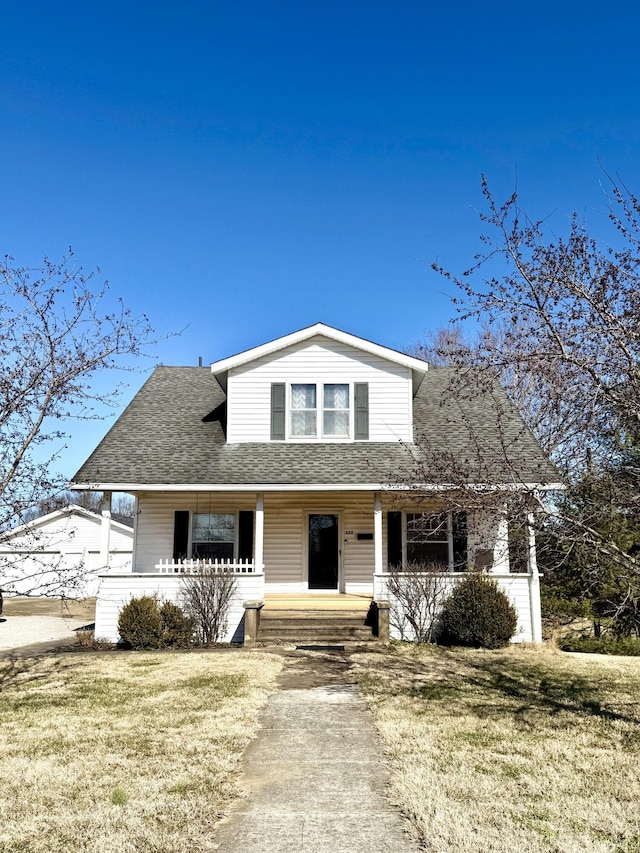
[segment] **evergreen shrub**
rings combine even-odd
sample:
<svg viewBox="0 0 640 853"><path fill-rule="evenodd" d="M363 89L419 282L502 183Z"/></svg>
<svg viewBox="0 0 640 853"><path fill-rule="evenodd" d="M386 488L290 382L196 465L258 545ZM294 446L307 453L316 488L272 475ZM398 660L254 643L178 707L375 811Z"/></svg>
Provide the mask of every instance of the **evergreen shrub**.
<svg viewBox="0 0 640 853"><path fill-rule="evenodd" d="M156 596L133 597L121 610L118 621L118 632L124 644L128 647L134 649L156 649L162 647L163 626Z"/></svg>
<svg viewBox="0 0 640 853"><path fill-rule="evenodd" d="M118 632L124 645L132 649L156 649L168 647L184 647L194 644L194 622L181 608L169 601L165 601L160 607L156 596L141 596L130 600L121 610L118 621Z"/></svg>
<svg viewBox="0 0 640 853"><path fill-rule="evenodd" d="M194 620L190 617L178 606L170 601L165 601L159 609L161 619L163 628L163 645L172 647L181 648L187 647L194 644L194 633L195 627Z"/></svg>
<svg viewBox="0 0 640 853"><path fill-rule="evenodd" d="M498 587L496 581L477 573L472 573L458 583L443 607L442 616L442 631L438 641L443 644L493 649L507 645L515 632L517 621L517 612L505 594Z"/></svg>
<svg viewBox="0 0 640 853"><path fill-rule="evenodd" d="M608 634L602 637L584 636L574 634L563 637L558 641L558 645L561 650L569 652L595 653L615 655L640 656L640 639L636 637L618 637Z"/></svg>

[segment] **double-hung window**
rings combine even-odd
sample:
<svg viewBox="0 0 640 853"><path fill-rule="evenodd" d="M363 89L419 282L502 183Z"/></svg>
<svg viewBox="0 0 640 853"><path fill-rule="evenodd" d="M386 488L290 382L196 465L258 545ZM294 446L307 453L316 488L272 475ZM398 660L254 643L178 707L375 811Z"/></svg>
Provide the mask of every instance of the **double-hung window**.
<svg viewBox="0 0 640 853"><path fill-rule="evenodd" d="M450 560L449 543L450 534L448 513L429 514L421 513L406 513L406 555L407 563L424 563L441 565L448 569Z"/></svg>
<svg viewBox="0 0 640 853"><path fill-rule="evenodd" d="M296 383L291 385L291 402L290 406L291 424L291 435L295 437L315 437L317 433L317 386L313 384Z"/></svg>
<svg viewBox="0 0 640 853"><path fill-rule="evenodd" d="M329 437L350 437L350 400L349 385L332 383L323 385L323 435Z"/></svg>
<svg viewBox="0 0 640 853"><path fill-rule="evenodd" d="M388 566L403 567L427 566L440 567L442 571L464 571L467 567L467 515L465 511L453 512L421 512L393 511L388 513Z"/></svg>
<svg viewBox="0 0 640 853"><path fill-rule="evenodd" d="M348 383L292 383L290 393L290 436L298 438L313 438L319 436L333 438L349 438L351 433L351 422L350 387Z"/></svg>
<svg viewBox="0 0 640 853"><path fill-rule="evenodd" d="M254 512L250 510L241 510L234 512L213 512L203 513L177 509L174 513L174 527L173 560L184 560L189 556L194 559L215 560L235 560L251 561L253 557Z"/></svg>
<svg viewBox="0 0 640 853"><path fill-rule="evenodd" d="M235 542L235 514L229 513L193 513L192 540L192 558L197 559L233 559Z"/></svg>

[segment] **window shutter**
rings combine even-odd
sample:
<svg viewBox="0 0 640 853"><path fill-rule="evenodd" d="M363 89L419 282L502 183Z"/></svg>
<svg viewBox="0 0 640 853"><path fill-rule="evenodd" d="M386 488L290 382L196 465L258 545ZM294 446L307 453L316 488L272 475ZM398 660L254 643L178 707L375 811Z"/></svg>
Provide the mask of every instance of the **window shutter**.
<svg viewBox="0 0 640 853"><path fill-rule="evenodd" d="M175 511L174 516L174 527L173 560L186 559L188 555L189 519L190 515L188 510L186 511Z"/></svg>
<svg viewBox="0 0 640 853"><path fill-rule="evenodd" d="M365 440L369 438L369 412L368 389L368 383L354 383L355 413L355 440Z"/></svg>
<svg viewBox="0 0 640 853"><path fill-rule="evenodd" d="M452 513L453 565L454 571L465 571L467 568L468 557L467 548L467 513L462 511Z"/></svg>
<svg viewBox="0 0 640 853"><path fill-rule="evenodd" d="M402 512L387 512L387 534L388 566L402 566Z"/></svg>
<svg viewBox="0 0 640 853"><path fill-rule="evenodd" d="M238 559L245 560L251 560L253 557L253 533L254 515L253 511L239 511L238 540Z"/></svg>
<svg viewBox="0 0 640 853"><path fill-rule="evenodd" d="M285 440L285 418L286 402L285 404L286 388L285 383L272 383L271 388L271 440Z"/></svg>

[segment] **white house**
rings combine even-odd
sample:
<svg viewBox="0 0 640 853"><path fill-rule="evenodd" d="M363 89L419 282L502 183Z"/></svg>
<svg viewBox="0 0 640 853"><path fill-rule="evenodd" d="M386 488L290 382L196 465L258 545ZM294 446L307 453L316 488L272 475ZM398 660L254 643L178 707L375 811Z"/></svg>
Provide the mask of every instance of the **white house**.
<svg viewBox="0 0 640 853"><path fill-rule="evenodd" d="M133 528L110 518L108 532L104 529L101 515L76 505L71 505L55 511L13 529L0 536L0 583L5 593L75 597L95 597L99 583L99 574L112 569L117 572L130 571L133 548Z"/></svg>
<svg viewBox="0 0 640 853"><path fill-rule="evenodd" d="M204 367L158 367L74 478L71 488L129 492L136 497L135 544L132 571L104 576L98 596L95 635L116 640L118 611L131 595L154 592L175 598L182 573L204 559L223 562L238 574L239 590L228 636L242 637L242 602L274 592L360 594L383 600L388 597L385 578L388 566L434 560L454 580L476 565L492 573L519 610L517 640L540 640L540 609L533 539L527 574L510 572L506 505L509 494L553 487L558 476L500 388L485 389L472 397L454 394L454 370L432 369L423 361L319 323ZM468 508L459 502L472 495Z"/></svg>

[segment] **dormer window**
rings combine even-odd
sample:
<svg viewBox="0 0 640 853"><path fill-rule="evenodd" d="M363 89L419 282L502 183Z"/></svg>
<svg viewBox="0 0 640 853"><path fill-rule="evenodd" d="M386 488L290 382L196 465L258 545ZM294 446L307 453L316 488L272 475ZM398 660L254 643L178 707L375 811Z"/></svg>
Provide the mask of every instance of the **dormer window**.
<svg viewBox="0 0 640 853"><path fill-rule="evenodd" d="M322 420L322 437L333 438L350 438L350 391L348 383L328 383L320 385L312 384L292 383L290 391L290 436L296 438L310 438L318 436L318 396L321 400Z"/></svg>
<svg viewBox="0 0 640 853"><path fill-rule="evenodd" d="M271 440L303 440L307 439L336 440L367 440L369 436L369 418L368 383L271 383Z"/></svg>

